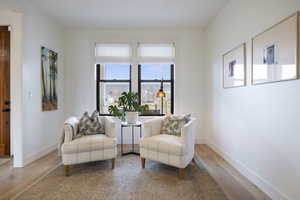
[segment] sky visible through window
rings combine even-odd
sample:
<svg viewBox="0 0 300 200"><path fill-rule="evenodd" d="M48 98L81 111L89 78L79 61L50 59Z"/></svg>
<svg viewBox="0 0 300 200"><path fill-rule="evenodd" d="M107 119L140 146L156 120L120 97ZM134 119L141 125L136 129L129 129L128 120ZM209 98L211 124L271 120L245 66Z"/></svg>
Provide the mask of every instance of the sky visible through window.
<svg viewBox="0 0 300 200"><path fill-rule="evenodd" d="M129 80L130 78L130 65L128 64L106 64L104 65L105 67L104 71L105 73L105 79L108 80L114 80L112 79L121 80Z"/></svg>
<svg viewBox="0 0 300 200"><path fill-rule="evenodd" d="M170 64L142 64L142 68L141 72L142 72L141 76L142 80L150 80L159 79L170 80ZM103 79L110 80L114 80L112 79L121 80L129 80L130 78L130 74L129 69L130 71L130 65L128 64L105 64L105 78Z"/></svg>
<svg viewBox="0 0 300 200"><path fill-rule="evenodd" d="M159 80L163 78L165 80L170 80L170 64L142 64L141 75L141 79L144 80L148 80L159 79Z"/></svg>

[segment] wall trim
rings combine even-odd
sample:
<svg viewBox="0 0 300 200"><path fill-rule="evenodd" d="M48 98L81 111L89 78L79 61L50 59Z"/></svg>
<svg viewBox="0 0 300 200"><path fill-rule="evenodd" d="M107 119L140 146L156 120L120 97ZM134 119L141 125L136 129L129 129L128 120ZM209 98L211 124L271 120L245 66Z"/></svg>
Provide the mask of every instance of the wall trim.
<svg viewBox="0 0 300 200"><path fill-rule="evenodd" d="M207 144L206 139L203 137L199 137L201 138L196 138L195 140L196 144Z"/></svg>
<svg viewBox="0 0 300 200"><path fill-rule="evenodd" d="M206 144L223 158L236 169L244 176L274 200L292 200L292 198L289 198L287 195L280 191L276 188L270 183L248 167L240 161L232 158L232 156L227 152L223 150L219 147L213 142L208 140L206 140Z"/></svg>
<svg viewBox="0 0 300 200"><path fill-rule="evenodd" d="M51 152L57 149L58 145L59 144L56 144L52 145L41 150L42 151L31 153L30 155L26 156L26 158L24 160L24 166L25 166L45 156Z"/></svg>

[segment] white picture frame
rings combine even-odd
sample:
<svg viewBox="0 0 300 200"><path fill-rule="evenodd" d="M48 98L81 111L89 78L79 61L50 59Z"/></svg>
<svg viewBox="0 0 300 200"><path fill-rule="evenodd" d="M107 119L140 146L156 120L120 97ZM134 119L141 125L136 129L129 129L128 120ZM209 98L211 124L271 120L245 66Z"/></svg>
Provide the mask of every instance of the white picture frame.
<svg viewBox="0 0 300 200"><path fill-rule="evenodd" d="M224 89L229 88L241 87L246 86L246 43L244 43L231 50L223 55L223 87Z"/></svg>
<svg viewBox="0 0 300 200"><path fill-rule="evenodd" d="M299 57L299 11L291 16L285 19L268 29L252 38L252 63L251 70L252 74L251 79L252 84L255 85L278 82L284 81L295 80L299 78L299 68L298 70Z"/></svg>

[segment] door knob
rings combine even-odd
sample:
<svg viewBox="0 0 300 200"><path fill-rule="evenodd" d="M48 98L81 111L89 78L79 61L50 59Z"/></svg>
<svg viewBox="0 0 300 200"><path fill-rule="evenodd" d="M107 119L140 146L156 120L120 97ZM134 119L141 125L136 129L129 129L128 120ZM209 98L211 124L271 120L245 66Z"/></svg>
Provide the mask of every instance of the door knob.
<svg viewBox="0 0 300 200"><path fill-rule="evenodd" d="M10 112L10 109L4 109L1 111L6 112Z"/></svg>

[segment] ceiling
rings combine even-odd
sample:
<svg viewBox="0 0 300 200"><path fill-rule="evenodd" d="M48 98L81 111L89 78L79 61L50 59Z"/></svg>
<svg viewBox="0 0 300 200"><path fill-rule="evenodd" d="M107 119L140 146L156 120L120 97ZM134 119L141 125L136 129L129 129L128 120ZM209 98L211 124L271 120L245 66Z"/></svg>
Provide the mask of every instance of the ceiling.
<svg viewBox="0 0 300 200"><path fill-rule="evenodd" d="M48 15L54 18L63 25L67 27L80 28L175 28L198 27L202 27L208 24L213 17L217 15L218 12L229 0L30 0L34 3L44 12Z"/></svg>

